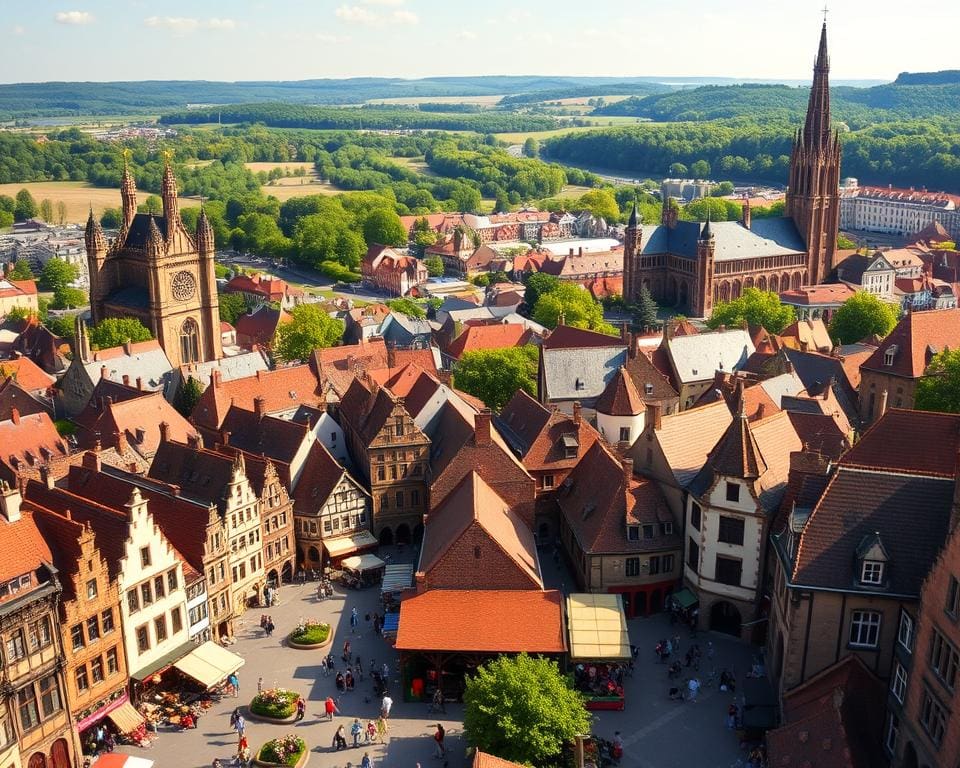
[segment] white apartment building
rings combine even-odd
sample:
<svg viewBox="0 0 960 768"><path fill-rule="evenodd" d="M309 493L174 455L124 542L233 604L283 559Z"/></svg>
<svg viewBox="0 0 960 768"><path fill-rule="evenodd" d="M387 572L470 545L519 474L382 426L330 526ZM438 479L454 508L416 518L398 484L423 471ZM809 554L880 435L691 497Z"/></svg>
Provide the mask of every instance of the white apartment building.
<svg viewBox="0 0 960 768"><path fill-rule="evenodd" d="M844 230L858 230L906 236L917 233L932 222L937 221L955 238L960 236L960 196L939 192L930 192L924 189L858 186L855 179L844 185L840 188L840 228Z"/></svg>

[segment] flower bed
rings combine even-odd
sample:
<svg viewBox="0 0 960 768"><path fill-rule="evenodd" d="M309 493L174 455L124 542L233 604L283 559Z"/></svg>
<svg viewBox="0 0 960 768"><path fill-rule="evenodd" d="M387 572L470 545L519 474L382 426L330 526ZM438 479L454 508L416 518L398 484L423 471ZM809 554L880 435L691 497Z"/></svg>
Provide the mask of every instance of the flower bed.
<svg viewBox="0 0 960 768"><path fill-rule="evenodd" d="M257 763L270 766L274 765L294 767L300 765L302 760L307 753L307 745L303 739L294 735L286 735L286 736L268 741L260 749L256 758Z"/></svg>
<svg viewBox="0 0 960 768"><path fill-rule="evenodd" d="M307 620L309 621L301 621L294 630L288 637L288 643L294 647L320 647L326 645L331 638L330 625L326 623Z"/></svg>
<svg viewBox="0 0 960 768"><path fill-rule="evenodd" d="M256 695L250 704L249 709L252 714L271 719L282 720L292 717L296 711L296 703L299 697L297 692L281 688L264 690Z"/></svg>

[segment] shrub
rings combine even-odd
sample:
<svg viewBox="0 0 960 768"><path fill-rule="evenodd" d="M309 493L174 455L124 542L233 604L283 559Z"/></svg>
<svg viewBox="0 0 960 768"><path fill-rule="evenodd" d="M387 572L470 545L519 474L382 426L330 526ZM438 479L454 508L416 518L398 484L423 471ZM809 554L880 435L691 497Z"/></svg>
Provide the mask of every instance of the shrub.
<svg viewBox="0 0 960 768"><path fill-rule="evenodd" d="M318 269L322 274L332 279L347 283L353 283L361 281L361 275L353 271L337 262L328 260L320 263Z"/></svg>
<svg viewBox="0 0 960 768"><path fill-rule="evenodd" d="M298 761L306 750L306 742L301 738L294 735L287 735L281 738L270 740L261 747L257 759L265 762L288 766L295 766Z"/></svg>
<svg viewBox="0 0 960 768"><path fill-rule="evenodd" d="M301 621L296 628L291 634L289 639L297 644L310 645L318 645L326 642L330 633L330 628L329 624L309 620L305 622Z"/></svg>
<svg viewBox="0 0 960 768"><path fill-rule="evenodd" d="M292 716L296 710L296 703L299 697L297 692L280 688L264 690L255 696L250 705L250 711L254 714L277 719L284 719Z"/></svg>

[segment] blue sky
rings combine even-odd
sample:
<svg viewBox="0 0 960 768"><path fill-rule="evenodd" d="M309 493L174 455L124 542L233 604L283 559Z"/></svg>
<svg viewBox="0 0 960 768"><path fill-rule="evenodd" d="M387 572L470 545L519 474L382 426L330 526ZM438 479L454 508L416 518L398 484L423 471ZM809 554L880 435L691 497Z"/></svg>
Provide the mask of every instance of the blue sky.
<svg viewBox="0 0 960 768"><path fill-rule="evenodd" d="M16 12L0 15L0 81L72 80L211 79L217 80L298 79L322 77L505 74L724 76L760 78L809 79L817 41L823 0L724 0L530 0L523 2L500 0L170 0L38 0L18 4L5 0L1 5ZM955 4L922 0L836 0L828 15L833 76L844 79L892 78L900 71L926 71L960 66L951 34L960 21L960 8Z"/></svg>

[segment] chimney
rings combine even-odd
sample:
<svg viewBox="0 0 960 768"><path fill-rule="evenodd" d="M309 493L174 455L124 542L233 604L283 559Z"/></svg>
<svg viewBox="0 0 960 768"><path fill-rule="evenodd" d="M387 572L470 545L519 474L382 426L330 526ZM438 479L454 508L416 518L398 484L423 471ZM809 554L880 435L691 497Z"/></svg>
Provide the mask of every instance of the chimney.
<svg viewBox="0 0 960 768"><path fill-rule="evenodd" d="M194 432L188 434L187 439L188 446L193 449L200 449L200 438L198 434Z"/></svg>
<svg viewBox="0 0 960 768"><path fill-rule="evenodd" d="M124 373L122 376L122 382L124 386L129 386L130 384L130 379L129 374Z"/></svg>
<svg viewBox="0 0 960 768"><path fill-rule="evenodd" d="M109 380L109 378L110 378L108 369L106 365L102 365L101 368L101 379L105 379Z"/></svg>
<svg viewBox="0 0 960 768"><path fill-rule="evenodd" d="M414 575L416 592L420 594L427 591L426 574L422 571L417 571Z"/></svg>
<svg viewBox="0 0 960 768"><path fill-rule="evenodd" d="M126 433L125 431L114 432L115 447L118 453L122 455L129 451L129 446Z"/></svg>
<svg viewBox="0 0 960 768"><path fill-rule="evenodd" d="M159 423L160 439L161 443L169 441L169 423L165 421Z"/></svg>
<svg viewBox="0 0 960 768"><path fill-rule="evenodd" d="M224 446L229 446L230 442L231 432L223 429L221 429L219 435L220 440L220 444Z"/></svg>
<svg viewBox="0 0 960 768"><path fill-rule="evenodd" d="M568 255L571 256L574 254L574 248L570 246Z"/></svg>
<svg viewBox="0 0 960 768"><path fill-rule="evenodd" d="M573 406L573 420L576 425L580 425L582 417L581 410L581 403L578 401L574 401Z"/></svg>
<svg viewBox="0 0 960 768"><path fill-rule="evenodd" d="M266 399L261 395L255 398L254 403L254 410L258 420L262 420L266 414Z"/></svg>
<svg viewBox="0 0 960 768"><path fill-rule="evenodd" d="M762 420L765 415L765 403L759 402L757 410L757 420Z"/></svg>
<svg viewBox="0 0 960 768"><path fill-rule="evenodd" d="M20 424L20 414L18 408L15 407L11 409L11 420L15 426Z"/></svg>
<svg viewBox="0 0 960 768"><path fill-rule="evenodd" d="M137 427L135 431L136 442L142 445L146 438L146 433L145 428L141 427Z"/></svg>
<svg viewBox="0 0 960 768"><path fill-rule="evenodd" d="M452 372L449 370L441 370L437 372L440 383L448 387L452 387Z"/></svg>
<svg viewBox="0 0 960 768"><path fill-rule="evenodd" d="M583 248L581 245L578 250L578 255L581 256L583 255Z"/></svg>
<svg viewBox="0 0 960 768"><path fill-rule="evenodd" d="M659 402L652 402L647 405L654 431L659 431L662 427L662 417L663 405Z"/></svg>
<svg viewBox="0 0 960 768"><path fill-rule="evenodd" d="M492 412L488 409L484 409L475 415L475 441L477 445L488 445L492 442L491 429Z"/></svg>
<svg viewBox="0 0 960 768"><path fill-rule="evenodd" d="M136 379L136 386L137 390L142 391L144 390L142 377L138 376Z"/></svg>
<svg viewBox="0 0 960 768"><path fill-rule="evenodd" d="M54 480L52 475L50 472L48 464L44 464L39 469L41 483L48 489L52 489L54 486Z"/></svg>
<svg viewBox="0 0 960 768"><path fill-rule="evenodd" d="M0 481L0 511L6 519L8 523L13 523L19 521L21 517L20 509L22 501L22 496L18 487L15 485L11 487L6 481Z"/></svg>
<svg viewBox="0 0 960 768"><path fill-rule="evenodd" d="M624 481L627 486L633 478L633 465L634 463L632 458L624 456L621 460Z"/></svg>
<svg viewBox="0 0 960 768"><path fill-rule="evenodd" d="M879 418L883 416L887 409L888 396L888 392L885 388L881 393L879 403L878 411L875 418Z"/></svg>
<svg viewBox="0 0 960 768"><path fill-rule="evenodd" d="M742 224L747 230L751 230L751 207L749 198L745 198L742 208Z"/></svg>

